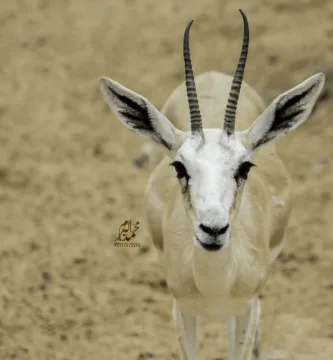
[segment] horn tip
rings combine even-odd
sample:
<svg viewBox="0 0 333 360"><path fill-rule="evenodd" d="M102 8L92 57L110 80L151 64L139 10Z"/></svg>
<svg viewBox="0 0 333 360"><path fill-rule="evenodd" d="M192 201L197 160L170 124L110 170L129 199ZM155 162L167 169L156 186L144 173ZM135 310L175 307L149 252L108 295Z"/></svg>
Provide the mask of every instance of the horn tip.
<svg viewBox="0 0 333 360"><path fill-rule="evenodd" d="M245 14L242 9L239 9L239 11L244 18Z"/></svg>
<svg viewBox="0 0 333 360"><path fill-rule="evenodd" d="M188 30L190 28L194 21L194 19L193 19L188 23L187 28Z"/></svg>

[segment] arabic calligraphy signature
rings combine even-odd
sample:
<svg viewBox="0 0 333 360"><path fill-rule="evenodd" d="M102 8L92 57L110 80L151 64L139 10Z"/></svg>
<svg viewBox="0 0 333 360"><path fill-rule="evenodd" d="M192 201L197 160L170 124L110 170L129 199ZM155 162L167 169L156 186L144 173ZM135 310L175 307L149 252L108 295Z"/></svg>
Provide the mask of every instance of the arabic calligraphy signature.
<svg viewBox="0 0 333 360"><path fill-rule="evenodd" d="M125 220L123 224L120 225L119 230L119 234L116 240L117 241L128 241L136 236L135 232L139 229L139 226L137 225L141 224L137 221L134 225L133 223L133 229L132 227L132 222L130 219L129 221Z"/></svg>

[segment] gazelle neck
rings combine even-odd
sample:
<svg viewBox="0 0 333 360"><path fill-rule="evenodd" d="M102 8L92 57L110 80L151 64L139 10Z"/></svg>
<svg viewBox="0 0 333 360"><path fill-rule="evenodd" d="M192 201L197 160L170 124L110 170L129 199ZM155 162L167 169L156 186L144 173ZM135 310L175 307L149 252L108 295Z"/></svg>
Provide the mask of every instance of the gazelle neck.
<svg viewBox="0 0 333 360"><path fill-rule="evenodd" d="M198 246L193 245L193 256L192 269L195 282L199 292L214 296L216 295L227 296L238 296L238 287L251 291L258 286L262 272L258 271L258 267L265 266L261 261L264 257L264 250L259 245L260 239L256 238L255 229L251 226L250 196L250 192L244 191L239 210L235 216L231 225L230 239L227 245L217 252L208 252ZM254 276L254 274L259 274L259 276Z"/></svg>
<svg viewBox="0 0 333 360"><path fill-rule="evenodd" d="M232 252L233 254L233 244L229 243L224 249L216 252L209 252L193 244L194 250L193 248L192 269L195 283L200 293L204 293L210 295L217 295L218 292L224 295L230 292L234 279L235 273L234 268L236 264L233 260Z"/></svg>

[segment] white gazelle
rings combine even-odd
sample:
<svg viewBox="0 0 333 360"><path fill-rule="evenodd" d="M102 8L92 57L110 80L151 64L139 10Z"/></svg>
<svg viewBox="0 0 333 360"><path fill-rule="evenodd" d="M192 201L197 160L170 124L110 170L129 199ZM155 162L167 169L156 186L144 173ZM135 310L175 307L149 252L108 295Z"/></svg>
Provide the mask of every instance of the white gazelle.
<svg viewBox="0 0 333 360"><path fill-rule="evenodd" d="M247 18L241 10L244 26L244 34L242 50L234 78L219 72L208 72L194 78L192 70L189 47L189 32L192 22L188 24L184 34L184 56L186 81L173 92L160 112L146 98L106 77L101 77L101 90L113 114L129 129L154 141L153 151L159 160L150 177L145 193L145 213L148 229L164 269L168 287L174 299L174 315L183 359L192 360L196 358L196 329L198 316L209 316L227 323L229 338L229 360L250 360L252 356L259 357L259 343L258 339L260 310L259 295L265 283L270 264L275 260L281 249L291 206L289 176L275 149L274 139L296 128L308 118L325 83L325 76L320 72L280 95L266 108L260 96L242 80L248 51L249 33Z"/></svg>

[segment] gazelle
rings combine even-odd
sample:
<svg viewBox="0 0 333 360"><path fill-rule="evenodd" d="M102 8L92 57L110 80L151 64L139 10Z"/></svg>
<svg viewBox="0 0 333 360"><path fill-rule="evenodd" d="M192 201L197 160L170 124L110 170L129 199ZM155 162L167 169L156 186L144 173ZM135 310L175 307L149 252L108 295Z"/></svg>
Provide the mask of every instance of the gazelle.
<svg viewBox="0 0 333 360"><path fill-rule="evenodd" d="M168 287L174 298L174 317L178 330L182 359L195 360L197 320L199 316L210 316L228 323L229 345L229 358L233 360L249 360L253 355L259 358L259 345L258 338L260 311L259 295L265 283L270 264L275 260L283 244L285 230L291 207L290 180L285 167L277 154L272 140L296 128L308 118L325 83L324 74L318 73L276 98L266 109L260 96L242 80L248 51L249 37L248 20L240 9L244 24L244 33L242 50L234 78L219 72L208 72L194 78L192 70L189 47L189 33L192 22L188 24L184 34L184 56L186 81L173 92L160 112L144 97L105 77L101 77L101 90L113 114L129 129L154 141L157 149L163 150L163 155L150 177L145 193L145 215L150 235L157 250L166 275ZM238 128L235 132L235 122Z"/></svg>

